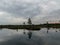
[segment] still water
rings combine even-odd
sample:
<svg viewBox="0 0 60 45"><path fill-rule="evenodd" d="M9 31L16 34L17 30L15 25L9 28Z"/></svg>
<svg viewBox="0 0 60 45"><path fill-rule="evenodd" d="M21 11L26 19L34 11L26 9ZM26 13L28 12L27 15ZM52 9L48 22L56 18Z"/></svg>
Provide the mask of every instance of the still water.
<svg viewBox="0 0 60 45"><path fill-rule="evenodd" d="M48 29L44 28L39 31L31 31L32 32L32 36L30 40L28 37L28 33L29 31L25 30L26 34L22 33L24 32L24 30L20 30L20 28L18 32L16 30L8 29L0 29L0 45L60 45L60 29L51 29L53 28L49 29L48 33L47 34L47 30Z"/></svg>

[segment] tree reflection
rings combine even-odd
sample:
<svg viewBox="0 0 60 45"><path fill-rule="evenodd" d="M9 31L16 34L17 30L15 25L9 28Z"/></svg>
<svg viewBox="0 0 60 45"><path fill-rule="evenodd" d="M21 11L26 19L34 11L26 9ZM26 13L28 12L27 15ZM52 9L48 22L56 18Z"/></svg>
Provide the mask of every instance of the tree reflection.
<svg viewBox="0 0 60 45"><path fill-rule="evenodd" d="M24 34L26 34L25 29L23 33Z"/></svg>
<svg viewBox="0 0 60 45"><path fill-rule="evenodd" d="M28 33L28 37L30 40L32 36L32 32L30 30Z"/></svg>
<svg viewBox="0 0 60 45"><path fill-rule="evenodd" d="M23 34L26 34L25 29L24 30ZM25 25L25 22L22 24Z"/></svg>
<svg viewBox="0 0 60 45"><path fill-rule="evenodd" d="M48 26L47 29L47 34L50 28Z"/></svg>
<svg viewBox="0 0 60 45"><path fill-rule="evenodd" d="M57 30L56 31L57 33Z"/></svg>
<svg viewBox="0 0 60 45"><path fill-rule="evenodd" d="M47 32L48 34L48 29Z"/></svg>

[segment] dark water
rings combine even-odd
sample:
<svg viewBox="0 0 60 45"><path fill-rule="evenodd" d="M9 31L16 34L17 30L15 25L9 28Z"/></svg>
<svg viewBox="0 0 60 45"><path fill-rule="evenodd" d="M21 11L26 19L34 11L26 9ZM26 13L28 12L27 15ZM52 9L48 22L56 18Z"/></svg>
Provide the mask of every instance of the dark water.
<svg viewBox="0 0 60 45"><path fill-rule="evenodd" d="M59 32L60 29L53 29L51 28L48 32L47 34L47 29L45 28L43 29L42 29L39 31L32 31L32 35L31 39L28 38L28 34L26 33L30 32L26 30L26 32L25 30L26 34L23 34L23 30L19 30L18 32L15 30L7 29L3 29L1 30L0 28L0 45L60 45L60 30ZM56 32L56 30L57 30L57 31Z"/></svg>

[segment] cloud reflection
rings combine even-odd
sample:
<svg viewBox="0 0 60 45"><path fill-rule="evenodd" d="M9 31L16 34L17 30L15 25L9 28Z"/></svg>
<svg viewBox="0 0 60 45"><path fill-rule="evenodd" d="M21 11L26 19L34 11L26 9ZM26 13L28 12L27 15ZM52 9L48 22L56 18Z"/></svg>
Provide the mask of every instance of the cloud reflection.
<svg viewBox="0 0 60 45"><path fill-rule="evenodd" d="M7 29L2 29L4 30L0 31L0 45L60 45L60 35L59 37L60 32L58 31L59 32L55 32L55 30L60 30L58 29L50 29L48 35L47 33L47 29L42 29L39 31L33 31L32 33L32 37L33 38L29 39L27 33L28 32L27 30L25 35L23 34L23 30L19 30L19 32L17 32L13 30Z"/></svg>
<svg viewBox="0 0 60 45"><path fill-rule="evenodd" d="M43 43L44 43L42 38L38 36L34 35L32 35L32 37L33 38L29 39L27 34L24 35L23 32L23 30L22 30L18 32L14 31L16 30L13 31L9 29L2 29L4 30L0 31L1 32L0 35L1 35L0 38L0 45L43 45ZM26 32L28 32L27 30Z"/></svg>
<svg viewBox="0 0 60 45"><path fill-rule="evenodd" d="M32 39L28 39L25 34L25 38L24 35L19 36L21 35L14 35L16 36L12 36L11 39L1 42L0 41L0 45L43 45L44 42L43 41L41 38L36 36L32 37Z"/></svg>

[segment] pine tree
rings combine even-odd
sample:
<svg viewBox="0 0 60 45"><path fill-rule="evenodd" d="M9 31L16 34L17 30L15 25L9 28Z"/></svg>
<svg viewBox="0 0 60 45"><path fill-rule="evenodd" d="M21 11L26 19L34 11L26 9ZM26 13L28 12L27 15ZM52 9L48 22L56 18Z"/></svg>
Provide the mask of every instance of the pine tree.
<svg viewBox="0 0 60 45"><path fill-rule="evenodd" d="M32 24L30 17L28 20L28 24Z"/></svg>

